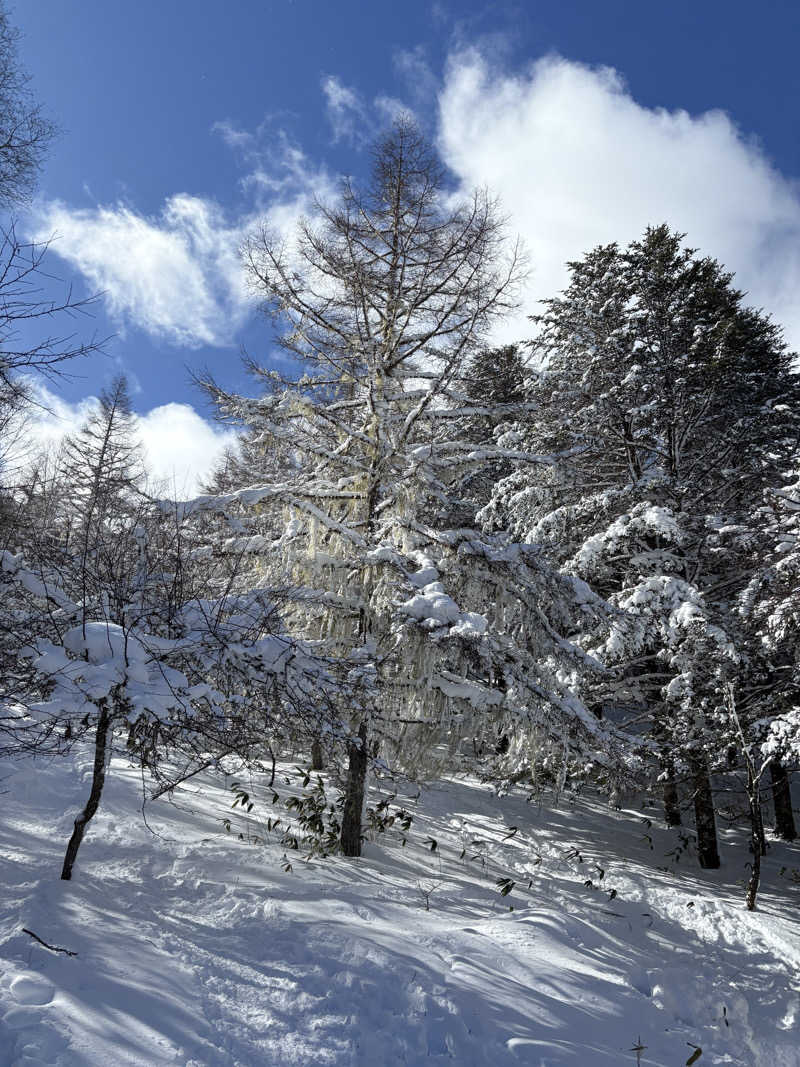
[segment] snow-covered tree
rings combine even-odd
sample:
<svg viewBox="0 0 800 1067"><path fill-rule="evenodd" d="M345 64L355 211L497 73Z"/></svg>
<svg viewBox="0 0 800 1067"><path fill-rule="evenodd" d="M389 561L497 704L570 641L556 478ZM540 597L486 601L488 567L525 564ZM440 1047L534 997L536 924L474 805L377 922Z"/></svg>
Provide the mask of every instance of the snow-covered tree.
<svg viewBox="0 0 800 1067"><path fill-rule="evenodd" d="M451 433L478 446L493 442L527 409L526 386L530 375L520 346L506 345L477 352L460 374L461 386L469 405L482 413L457 420ZM449 521L475 527L475 512L490 501L494 486L515 469L515 459L497 458L473 464L458 472L449 489L456 508Z"/></svg>
<svg viewBox="0 0 800 1067"><path fill-rule="evenodd" d="M157 507L142 491L125 384L117 380L81 431L68 441L52 476L34 489L24 551L3 550L0 560L0 593L5 608L0 643L4 660L0 697L0 753L60 752L91 738L95 762L90 796L76 819L61 877L69 880L84 833L100 802L109 762L117 741L125 743L124 751L149 769L161 790L230 752L247 758L263 752L264 741L290 717L318 731L333 720L329 713L337 683L333 674L312 650L291 638L282 625L272 590L262 586L233 592L228 561L216 581L207 553L197 560L197 539L173 511Z"/></svg>
<svg viewBox="0 0 800 1067"><path fill-rule="evenodd" d="M679 820L674 772L687 767L694 799L701 864L718 865L707 766L718 764L725 729L724 682L740 675L745 650L736 643L742 632L731 606L748 579L747 539L751 512L791 452L798 420L797 381L778 328L761 314L743 306L743 297L719 264L684 247L682 237L660 225L622 251L617 245L599 247L571 265L571 285L539 316L535 356L545 367L529 392L538 412L507 431L506 442L560 457L552 466L518 469L499 485L482 520L544 545L564 572L578 576L624 611L607 635L587 644L608 669L594 688L596 705L610 715L626 711L657 751L669 822Z"/></svg>
<svg viewBox="0 0 800 1067"><path fill-rule="evenodd" d="M753 514L747 548L753 577L740 595L737 604L741 622L758 654L753 682L743 694L746 713L760 729L761 754L768 761L775 814L775 830L779 837L792 841L796 836L789 779L790 770L800 762L800 478L796 467L784 480L765 491L763 506Z"/></svg>
<svg viewBox="0 0 800 1067"><path fill-rule="evenodd" d="M318 219L301 223L294 242L283 244L264 231L248 245L247 263L255 290L278 325L277 343L301 364L296 379L262 370L265 394L254 399L232 396L207 383L223 414L248 428L250 441L288 451L293 458L279 477L194 501L194 510L225 510L238 531L237 549L261 552L263 568L293 585L296 607L291 623L350 668L351 682L363 695L351 714L352 735L341 843L347 856L360 853L362 805L369 757L378 752L414 771L458 748L465 737L495 745L499 733L512 735L505 766L524 763L533 735L599 730L570 687L571 672L588 661L570 639L583 617L599 611L599 602L583 584L544 565L537 547L449 524L465 474L495 461L542 462L530 451L460 436L455 428L497 412L467 390L470 361L486 347L487 327L512 304L518 263L491 200L481 191L457 207L448 201L441 167L413 124L401 123L375 147L371 180L363 192L345 180L338 203L319 207ZM283 517L280 537L265 537L277 513Z"/></svg>

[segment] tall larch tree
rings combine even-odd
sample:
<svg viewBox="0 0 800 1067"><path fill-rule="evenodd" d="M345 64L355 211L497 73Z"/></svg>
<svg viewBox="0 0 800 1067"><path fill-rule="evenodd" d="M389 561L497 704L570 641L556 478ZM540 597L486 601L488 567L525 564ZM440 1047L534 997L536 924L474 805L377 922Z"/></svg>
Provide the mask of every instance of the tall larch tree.
<svg viewBox="0 0 800 1067"><path fill-rule="evenodd" d="M468 370L494 320L513 305L519 265L494 204L484 191L453 208L441 166L415 126L401 121L374 149L371 179L364 190L345 180L337 203L319 206L315 220L301 223L294 241L282 243L265 231L248 243L246 260L253 286L276 325L278 344L300 364L294 379L262 370L265 394L254 399L229 395L207 382L223 414L248 427L250 438L294 454L282 478L199 499L193 507L226 511L240 533L235 547L258 546L264 567L293 585L296 598L295 626L351 668L351 726L341 845L346 856L360 854L362 806L369 759L379 754L412 770L444 753L456 754L465 737L493 752L498 733L514 734L506 762L526 760L537 727L542 736L597 733L597 723L569 688L568 677L589 660L570 639L582 617L601 608L584 584L543 565L537 548L446 523L456 509L453 489L468 469L499 460L536 464L540 456L457 433L457 427L492 411L468 390ZM259 531L282 514L282 533L267 545Z"/></svg>

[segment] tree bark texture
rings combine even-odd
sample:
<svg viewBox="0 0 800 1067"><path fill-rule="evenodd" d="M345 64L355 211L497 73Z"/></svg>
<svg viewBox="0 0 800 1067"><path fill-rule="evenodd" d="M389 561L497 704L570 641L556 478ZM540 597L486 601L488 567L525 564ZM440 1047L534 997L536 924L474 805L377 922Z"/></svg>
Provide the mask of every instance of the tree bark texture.
<svg viewBox="0 0 800 1067"><path fill-rule="evenodd" d="M796 839L797 833L792 806L792 802L789 777L786 769L779 759L774 759L770 764L770 770L775 818L774 828L777 836L785 841L792 841Z"/></svg>
<svg viewBox="0 0 800 1067"><path fill-rule="evenodd" d="M717 839L712 790L706 761L697 761L692 766L692 782L697 842L698 859L701 869L719 869L720 863Z"/></svg>
<svg viewBox="0 0 800 1067"><path fill-rule="evenodd" d="M324 770L324 754L321 742L317 739L313 740L311 750L311 770L316 771L320 771Z"/></svg>
<svg viewBox="0 0 800 1067"><path fill-rule="evenodd" d="M340 840L342 852L347 857L357 857L361 855L362 833L362 817L368 761L367 742L367 724L364 720L359 727L358 738L359 743L350 743L349 750L348 776L342 820Z"/></svg>
<svg viewBox="0 0 800 1067"><path fill-rule="evenodd" d="M764 850L764 834L760 795L760 782L753 773L751 762L748 759L748 797L751 825L751 840L752 866L746 894L746 906L748 910L755 910L757 894L760 882L761 862L761 857Z"/></svg>
<svg viewBox="0 0 800 1067"><path fill-rule="evenodd" d="M664 782L663 790L664 812L665 822L668 827L677 827L682 825L682 821L678 789L674 776L671 771Z"/></svg>
<svg viewBox="0 0 800 1067"><path fill-rule="evenodd" d="M74 821L74 828L67 847L61 874L61 880L71 880L74 864L87 826L96 813L99 805L105 780L108 750L111 743L111 718L106 707L101 706L96 728L94 761L91 791L86 806Z"/></svg>

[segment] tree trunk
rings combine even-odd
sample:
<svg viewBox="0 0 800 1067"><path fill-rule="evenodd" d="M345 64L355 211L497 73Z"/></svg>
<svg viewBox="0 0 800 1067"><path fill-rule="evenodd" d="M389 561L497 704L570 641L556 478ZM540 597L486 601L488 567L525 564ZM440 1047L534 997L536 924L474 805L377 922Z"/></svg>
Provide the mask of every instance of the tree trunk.
<svg viewBox="0 0 800 1067"><path fill-rule="evenodd" d="M316 771L320 771L324 770L324 754L321 742L316 737L312 743L311 752L311 770Z"/></svg>
<svg viewBox="0 0 800 1067"><path fill-rule="evenodd" d="M111 743L111 718L105 705L101 705L96 729L93 774L90 795L85 807L74 821L74 828L66 850L61 876L61 880L71 880L75 860L87 826L96 813L99 805L105 780L107 761Z"/></svg>
<svg viewBox="0 0 800 1067"><path fill-rule="evenodd" d="M342 822L340 841L342 852L347 857L357 857L361 855L362 833L362 817L368 760L367 743L367 722L362 720L358 734L358 743L353 742L349 746L348 776Z"/></svg>
<svg viewBox="0 0 800 1067"><path fill-rule="evenodd" d="M793 811L789 777L785 768L779 759L775 758L770 764L770 769L775 817L775 832L778 837L787 841L796 840L797 834Z"/></svg>
<svg viewBox="0 0 800 1067"><path fill-rule="evenodd" d="M767 853L768 849L763 820L763 811L759 789L757 800L757 808L758 814L757 825L760 854L764 857Z"/></svg>
<svg viewBox="0 0 800 1067"><path fill-rule="evenodd" d="M751 838L752 866L746 894L746 906L748 910L755 910L757 894L760 882L761 858L764 847L764 834L760 795L760 782L753 773L751 761L748 757L747 769L748 773L748 797L751 825Z"/></svg>
<svg viewBox="0 0 800 1067"><path fill-rule="evenodd" d="M677 827L682 825L678 788L674 777L674 773L670 770L667 777L664 782L663 790L664 812L665 822L668 827Z"/></svg>
<svg viewBox="0 0 800 1067"><path fill-rule="evenodd" d="M721 867L717 841L712 790L707 766L704 760L692 764L692 781L699 866L704 869L715 869Z"/></svg>

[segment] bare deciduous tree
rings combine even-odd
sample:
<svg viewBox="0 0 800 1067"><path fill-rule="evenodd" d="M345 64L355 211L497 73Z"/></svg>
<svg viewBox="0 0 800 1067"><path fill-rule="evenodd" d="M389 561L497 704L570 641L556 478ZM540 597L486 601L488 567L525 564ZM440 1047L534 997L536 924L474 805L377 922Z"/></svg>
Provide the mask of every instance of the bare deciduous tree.
<svg viewBox="0 0 800 1067"><path fill-rule="evenodd" d="M45 115L30 90L30 78L19 63L17 43L21 34L10 22L5 4L0 4L0 206L7 207L27 198L34 189L44 156L57 129Z"/></svg>
<svg viewBox="0 0 800 1067"><path fill-rule="evenodd" d="M466 469L497 459L539 460L488 440L480 442L459 433L463 422L488 412L466 389L472 357L484 349L491 322L513 306L520 266L518 249L507 243L504 222L485 190L455 205L448 196L442 167L414 124L401 122L375 146L371 180L362 190L346 179L337 203L319 206L316 219L300 223L294 242L279 242L266 230L248 243L245 256L254 290L276 322L278 344L301 364L297 379L253 367L269 391L255 400L225 395L212 381L206 383L223 413L244 424L264 447L287 448L295 462L239 490L195 502L197 507L225 509L236 519L242 545L263 545L263 566L279 569L299 591L293 624L347 666L358 699L348 708L351 728L341 842L345 855L360 855L363 798L370 757L381 751L415 769L440 745L451 757L465 735L496 733L499 716L527 722L557 705L564 719L581 717L579 701L567 699L550 667L575 651L560 633L575 588L538 567L530 548L450 526ZM283 529L273 541L260 531Z"/></svg>

